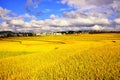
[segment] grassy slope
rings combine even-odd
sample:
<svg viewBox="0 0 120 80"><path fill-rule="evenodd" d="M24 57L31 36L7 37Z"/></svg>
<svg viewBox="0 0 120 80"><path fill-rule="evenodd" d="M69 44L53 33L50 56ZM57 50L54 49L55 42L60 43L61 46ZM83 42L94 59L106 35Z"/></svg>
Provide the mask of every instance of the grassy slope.
<svg viewBox="0 0 120 80"><path fill-rule="evenodd" d="M14 38L4 39L0 41L0 80L8 80L6 79L12 80L16 80L14 79L21 80L55 80L82 80L86 80L91 79L89 80L99 79L114 80L118 80L120 76L120 34L93 34L91 35L85 34L81 35L77 35L57 36L37 37L32 37ZM112 41L116 41L117 42L112 42Z"/></svg>

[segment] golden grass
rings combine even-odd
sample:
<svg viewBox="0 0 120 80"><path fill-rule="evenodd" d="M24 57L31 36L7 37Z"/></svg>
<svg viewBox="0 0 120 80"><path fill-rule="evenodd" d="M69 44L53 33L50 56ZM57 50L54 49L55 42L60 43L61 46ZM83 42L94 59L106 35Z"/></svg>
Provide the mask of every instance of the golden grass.
<svg viewBox="0 0 120 80"><path fill-rule="evenodd" d="M53 36L33 37L21 37L11 38L1 39L0 42L0 80L119 80L120 78L120 34L83 34L79 35L71 35Z"/></svg>

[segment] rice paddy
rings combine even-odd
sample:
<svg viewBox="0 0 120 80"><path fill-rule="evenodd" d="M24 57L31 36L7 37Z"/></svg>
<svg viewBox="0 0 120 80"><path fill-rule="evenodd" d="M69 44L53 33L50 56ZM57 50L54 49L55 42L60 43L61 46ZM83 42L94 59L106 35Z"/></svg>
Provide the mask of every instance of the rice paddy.
<svg viewBox="0 0 120 80"><path fill-rule="evenodd" d="M47 36L27 37L22 37L2 38L0 40L0 80L119 80L120 78L120 34L81 34L77 35L69 35L51 36Z"/></svg>

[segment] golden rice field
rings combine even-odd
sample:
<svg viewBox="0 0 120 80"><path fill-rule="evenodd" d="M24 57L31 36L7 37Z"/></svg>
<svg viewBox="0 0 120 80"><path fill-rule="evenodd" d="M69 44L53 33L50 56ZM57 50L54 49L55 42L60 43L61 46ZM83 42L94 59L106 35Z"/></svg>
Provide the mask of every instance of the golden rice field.
<svg viewBox="0 0 120 80"><path fill-rule="evenodd" d="M81 34L77 35L69 35L53 36L49 36L29 37L17 37L0 39L0 80L120 80L120 34Z"/></svg>

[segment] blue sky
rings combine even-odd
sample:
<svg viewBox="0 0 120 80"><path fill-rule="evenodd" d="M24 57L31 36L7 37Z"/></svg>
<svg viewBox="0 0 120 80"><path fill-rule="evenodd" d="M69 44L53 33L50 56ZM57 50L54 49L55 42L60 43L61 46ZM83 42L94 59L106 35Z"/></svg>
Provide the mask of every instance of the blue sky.
<svg viewBox="0 0 120 80"><path fill-rule="evenodd" d="M25 13L25 9L24 9L26 1L27 0L0 0L0 6L9 10L11 10L16 13L19 14L24 14Z"/></svg>
<svg viewBox="0 0 120 80"><path fill-rule="evenodd" d="M6 30L17 31L23 31L27 32L31 31L35 32L54 31L77 30L87 30L91 29L98 30L120 30L120 8L120 1L118 0L76 0L0 0L0 31Z"/></svg>
<svg viewBox="0 0 120 80"><path fill-rule="evenodd" d="M18 15L22 15L26 13L31 14L29 15L34 15L39 18L49 18L50 15L53 14L60 16L62 16L60 15L64 12L60 9L69 9L65 11L69 11L74 9L75 8L72 9L71 7L71 10L67 4L61 4L60 5L59 0L43 0L39 1L36 5L31 5L27 6L27 0L0 0L0 6L7 9L12 11L14 13ZM27 11L26 8L27 7L31 12ZM34 3L34 0L33 1ZM38 7L35 7L36 6Z"/></svg>

